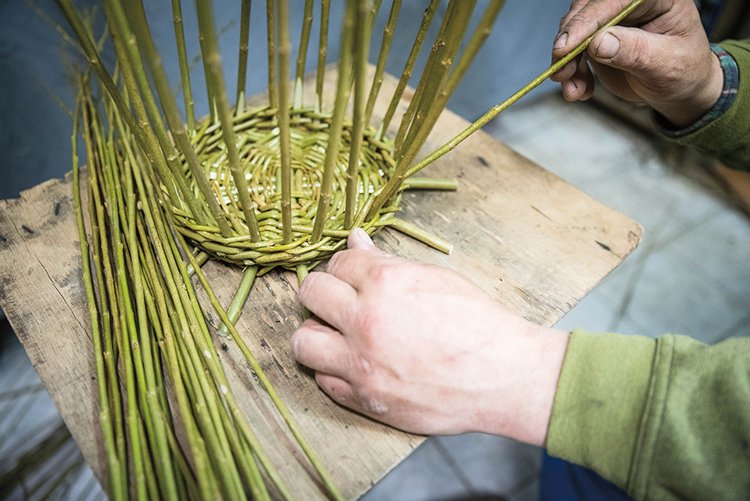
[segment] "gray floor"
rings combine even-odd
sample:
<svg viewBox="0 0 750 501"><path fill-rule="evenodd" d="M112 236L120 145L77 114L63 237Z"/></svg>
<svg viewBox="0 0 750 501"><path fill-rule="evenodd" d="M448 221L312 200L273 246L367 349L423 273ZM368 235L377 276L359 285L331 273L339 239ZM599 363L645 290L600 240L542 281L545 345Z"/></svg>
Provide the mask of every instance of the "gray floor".
<svg viewBox="0 0 750 501"><path fill-rule="evenodd" d="M589 104L567 105L554 93L513 109L487 127L487 132L612 207L629 215L645 226L645 236L638 250L610 275L558 324L563 328L585 327L591 330L627 332L655 336L667 332L683 333L713 344L730 336L750 335L750 266L746 263L750 250L750 220L725 198L723 191L706 173L706 162L695 156L662 143ZM431 438L370 491L364 498L369 501L390 500L442 500L479 498L484 495L513 500L536 499L541 450L496 437L474 434L466 436ZM54 427L57 419L51 401L41 389L28 360L11 336L5 335L0 353L0 417L0 472L10 464L10 452L21 450L25 439L42 427ZM74 470L65 497L90 499L101 497L87 469ZM20 397L7 397L13 389L24 387L32 389Z"/></svg>

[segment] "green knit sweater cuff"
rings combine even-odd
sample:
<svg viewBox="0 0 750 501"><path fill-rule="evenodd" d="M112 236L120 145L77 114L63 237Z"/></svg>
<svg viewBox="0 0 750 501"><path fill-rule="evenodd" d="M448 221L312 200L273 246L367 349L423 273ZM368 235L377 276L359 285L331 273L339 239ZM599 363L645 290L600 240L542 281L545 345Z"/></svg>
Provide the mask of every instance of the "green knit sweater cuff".
<svg viewBox="0 0 750 501"><path fill-rule="evenodd" d="M559 381L548 432L547 445L549 454L594 469L602 476L626 489L632 458L636 452L641 421L648 396L651 370L657 342L647 337L613 334L594 334L579 329L572 332Z"/></svg>

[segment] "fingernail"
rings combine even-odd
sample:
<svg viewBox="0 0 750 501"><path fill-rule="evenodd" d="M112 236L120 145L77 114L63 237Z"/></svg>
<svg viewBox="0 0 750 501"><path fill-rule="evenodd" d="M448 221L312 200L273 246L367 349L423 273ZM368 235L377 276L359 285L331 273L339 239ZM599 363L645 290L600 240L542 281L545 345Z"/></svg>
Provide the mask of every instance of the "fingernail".
<svg viewBox="0 0 750 501"><path fill-rule="evenodd" d="M350 248L355 247L363 247L374 246L374 245L369 235L361 228L356 228L351 231L348 240L348 245Z"/></svg>
<svg viewBox="0 0 750 501"><path fill-rule="evenodd" d="M602 59L611 59L615 57L619 51L620 47L620 40L616 37L610 33L605 33L600 42L596 52L596 57Z"/></svg>
<svg viewBox="0 0 750 501"><path fill-rule="evenodd" d="M556 39L553 46L554 49L562 49L566 46L568 37L568 34L564 32L564 33L559 34Z"/></svg>

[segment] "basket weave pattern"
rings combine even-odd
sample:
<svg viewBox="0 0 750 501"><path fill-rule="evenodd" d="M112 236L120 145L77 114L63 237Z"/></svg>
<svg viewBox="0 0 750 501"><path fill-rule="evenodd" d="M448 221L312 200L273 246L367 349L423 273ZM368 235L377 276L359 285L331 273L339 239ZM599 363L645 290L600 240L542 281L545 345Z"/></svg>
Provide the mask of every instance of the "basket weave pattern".
<svg viewBox="0 0 750 501"><path fill-rule="evenodd" d="M261 235L260 241L254 242L250 239L242 210L237 203L237 191L228 166L226 149L222 140L220 127L207 120L193 138L194 147L232 228L232 236L224 237L216 226L200 225L186 210L173 206L174 219L178 230L211 256L226 262L244 266L257 265L268 269L279 267L292 269L300 264L311 265L325 259L344 246L348 232L344 226L345 200L344 193L347 180L347 163L349 158L351 123L345 122L335 169L332 199L322 239L311 244L310 237L320 195L323 161L328 143L331 115L314 111L310 108L291 110L290 123L291 131L293 241L283 245L280 218L280 163L279 131L274 108L264 107L251 109L235 116L234 125L241 162L255 208ZM387 181L395 166L392 156L393 147L390 139L376 140L374 128L365 130L360 150L358 176L358 210L362 207L367 198ZM400 208L400 193L390 204L368 221L357 221L370 235L381 229ZM185 174L197 196L200 195L185 164Z"/></svg>

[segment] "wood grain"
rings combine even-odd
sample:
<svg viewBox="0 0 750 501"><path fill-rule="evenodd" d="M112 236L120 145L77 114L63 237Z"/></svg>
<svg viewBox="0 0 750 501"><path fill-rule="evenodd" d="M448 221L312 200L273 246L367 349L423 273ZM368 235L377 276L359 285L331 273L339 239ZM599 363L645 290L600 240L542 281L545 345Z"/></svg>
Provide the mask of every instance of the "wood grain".
<svg viewBox="0 0 750 501"><path fill-rule="evenodd" d="M376 243L388 250L407 257L448 266L472 278L492 296L525 317L551 326L633 250L641 237L642 228L481 132L424 172L432 177L458 177L459 192L411 192L405 196L402 217L453 242L456 248L449 257L388 229L377 236ZM84 455L101 479L104 465L98 423L92 346L81 279L80 260L71 196L70 179L47 181L23 193L20 199L0 201L0 304ZM301 320L296 281L291 273L272 273L258 280L237 327L259 360L347 498L357 498L424 440L389 428L337 406L318 390L310 373L293 361L289 349L288 338ZM229 342L221 355L240 404L299 499L320 498L323 494L305 471L307 467L235 345ZM204 267L219 297L227 305L241 277L241 270L211 261ZM468 124L448 111L442 115L424 151L432 151ZM377 124L397 81L387 76L374 117ZM335 75L329 70L326 87L332 91Z"/></svg>

